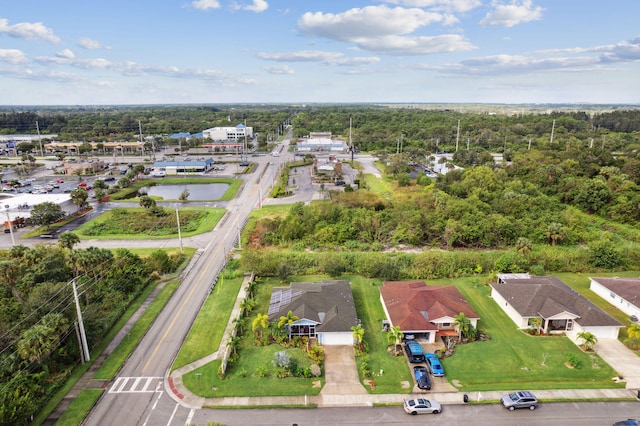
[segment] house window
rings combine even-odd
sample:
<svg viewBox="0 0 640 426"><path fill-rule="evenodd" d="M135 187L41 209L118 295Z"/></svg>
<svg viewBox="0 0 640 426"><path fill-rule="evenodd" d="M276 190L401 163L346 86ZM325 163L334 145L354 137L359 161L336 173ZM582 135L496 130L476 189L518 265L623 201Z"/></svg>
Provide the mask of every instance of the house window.
<svg viewBox="0 0 640 426"><path fill-rule="evenodd" d="M444 327L449 328L451 327L451 323L442 323L441 326Z"/></svg>
<svg viewBox="0 0 640 426"><path fill-rule="evenodd" d="M611 298L615 299L616 294L615 296L615 294L611 292L610 295Z"/></svg>
<svg viewBox="0 0 640 426"><path fill-rule="evenodd" d="M573 320L568 319L566 325L566 329L567 331L571 331L573 328Z"/></svg>
<svg viewBox="0 0 640 426"><path fill-rule="evenodd" d="M306 336L312 338L316 337L315 327L314 323L310 325L293 325L291 328L291 336Z"/></svg>

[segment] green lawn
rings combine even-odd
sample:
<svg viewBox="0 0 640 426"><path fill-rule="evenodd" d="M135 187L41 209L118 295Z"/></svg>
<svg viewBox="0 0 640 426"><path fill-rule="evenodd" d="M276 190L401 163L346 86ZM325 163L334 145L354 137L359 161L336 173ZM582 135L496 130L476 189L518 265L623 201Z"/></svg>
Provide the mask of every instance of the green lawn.
<svg viewBox="0 0 640 426"><path fill-rule="evenodd" d="M81 424L88 413L101 396L104 391L100 389L83 389L80 393L73 401L58 420L55 426L73 426Z"/></svg>
<svg viewBox="0 0 640 426"><path fill-rule="evenodd" d="M369 174L365 174L364 177L366 184L367 189L372 192L379 194L386 197L390 197L393 192L393 186L383 178L378 178L373 175Z"/></svg>
<svg viewBox="0 0 640 426"><path fill-rule="evenodd" d="M617 374L599 356L582 352L579 348L566 337L535 337L518 330L515 325L490 297L490 287L480 284L474 284L474 279L466 279L430 281L428 285L442 285L455 284L481 318L477 327L490 336L490 340L459 345L454 356L442 360L449 381L458 380L463 391L500 390L519 388L542 389L609 388L623 387L623 384L616 384L611 379ZM581 366L577 368L566 367L566 352L574 353L580 361Z"/></svg>
<svg viewBox="0 0 640 426"><path fill-rule="evenodd" d="M365 333L364 340L369 348L368 354L363 357L355 358L359 365L365 357L373 376L368 379L375 381L375 389L371 393L387 394L392 393L411 393L413 386L406 388L401 388L401 381L407 381L411 384L413 383L410 371L407 367L405 356L394 357L388 353L387 348L389 346L386 333L382 332L382 320L386 318L381 304L378 286L382 283L378 280L372 280L357 276L344 277L350 280L358 316L362 322ZM361 382L367 379L359 372ZM383 374L379 375L382 369Z"/></svg>
<svg viewBox="0 0 640 426"><path fill-rule="evenodd" d="M220 278L199 313L173 364L172 369L176 369L202 358L218 350L233 307L238 295L243 280L242 276L234 278ZM217 370L213 373L217 374Z"/></svg>
<svg viewBox="0 0 640 426"><path fill-rule="evenodd" d="M155 217L151 213L141 208L120 208L107 211L95 218L79 226L74 232L82 239L145 239L178 238L177 222L175 212L170 209L166 209L167 215L161 218ZM182 237L187 237L211 231L225 214L226 209L206 207L182 207L179 211ZM137 228L131 228L133 223Z"/></svg>

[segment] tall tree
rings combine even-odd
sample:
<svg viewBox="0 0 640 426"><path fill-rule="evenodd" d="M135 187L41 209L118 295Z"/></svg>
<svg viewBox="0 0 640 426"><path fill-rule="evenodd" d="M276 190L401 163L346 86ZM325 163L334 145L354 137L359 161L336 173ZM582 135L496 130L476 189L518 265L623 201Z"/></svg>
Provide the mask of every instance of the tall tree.
<svg viewBox="0 0 640 426"><path fill-rule="evenodd" d="M61 233L58 239L58 244L61 248L72 249L76 244L80 243L80 238L75 233L68 231Z"/></svg>
<svg viewBox="0 0 640 426"><path fill-rule="evenodd" d="M294 315L292 311L290 310L289 309L286 316L281 316L278 322L277 327L280 328L286 327L289 339L290 342L291 340L291 330L293 323L299 320L300 319L298 316Z"/></svg>
<svg viewBox="0 0 640 426"><path fill-rule="evenodd" d="M71 199L74 205L78 206L78 210L82 209L83 207L87 205L88 193L87 189L79 188L75 188L77 189L72 190L70 194Z"/></svg>
<svg viewBox="0 0 640 426"><path fill-rule="evenodd" d="M258 338L261 340L263 336L263 331L269 327L269 322L267 314L262 314L258 313L256 318L252 321L252 331L257 334Z"/></svg>
<svg viewBox="0 0 640 426"><path fill-rule="evenodd" d="M65 214L60 206L52 202L44 202L34 206L34 207L31 211L30 221L35 224L41 226L45 226L49 228L51 224L64 217Z"/></svg>
<svg viewBox="0 0 640 426"><path fill-rule="evenodd" d="M393 326L395 327L390 327L389 331L387 334L387 338L389 343L394 345L395 347L396 352L404 337L404 333L401 331L399 326Z"/></svg>

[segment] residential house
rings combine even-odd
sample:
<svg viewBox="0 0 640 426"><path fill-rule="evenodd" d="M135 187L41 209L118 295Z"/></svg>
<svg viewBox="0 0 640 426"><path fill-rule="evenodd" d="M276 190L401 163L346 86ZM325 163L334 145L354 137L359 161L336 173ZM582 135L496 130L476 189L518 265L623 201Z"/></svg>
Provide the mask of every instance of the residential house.
<svg viewBox="0 0 640 426"><path fill-rule="evenodd" d="M546 334L564 334L574 341L578 341L577 335L581 332L589 332L598 338L607 338L616 339L622 324L603 311L557 278L550 276L530 276L526 274L507 274L498 276L498 283L492 286L491 296L520 329L532 328L532 318L538 318L543 322L539 329Z"/></svg>
<svg viewBox="0 0 640 426"><path fill-rule="evenodd" d="M306 336L312 339L317 339L318 344L325 345L352 345L354 341L352 327L359 323L356 312L349 281L343 280L336 281L304 282L295 282L286 287L273 287L268 313L269 321L277 323L282 316L286 316L289 310L300 320L295 321L289 331L291 336Z"/></svg>
<svg viewBox="0 0 640 426"><path fill-rule="evenodd" d="M590 289L626 314L628 314L633 321L637 321L640 317L640 278L601 277L603 278L590 278Z"/></svg>
<svg viewBox="0 0 640 426"><path fill-rule="evenodd" d="M422 281L412 281L410 282L385 282L380 289L380 298L390 326L397 327L406 335L411 334L430 343L434 343L437 337L457 336L457 332L454 325L455 317L463 313L472 325L477 328L477 323L480 318L455 286L428 286Z"/></svg>

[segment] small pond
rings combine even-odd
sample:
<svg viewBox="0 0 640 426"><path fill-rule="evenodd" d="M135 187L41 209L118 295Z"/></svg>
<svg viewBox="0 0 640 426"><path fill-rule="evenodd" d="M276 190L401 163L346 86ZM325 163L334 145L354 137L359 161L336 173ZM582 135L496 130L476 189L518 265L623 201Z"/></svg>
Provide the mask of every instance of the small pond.
<svg viewBox="0 0 640 426"><path fill-rule="evenodd" d="M213 183L211 184L185 184L181 185L173 184L149 186L141 188L134 196L145 195L162 197L165 200L178 200L185 188L189 193L187 200L192 201L198 201L215 200L220 199L229 187L229 184L221 183Z"/></svg>

